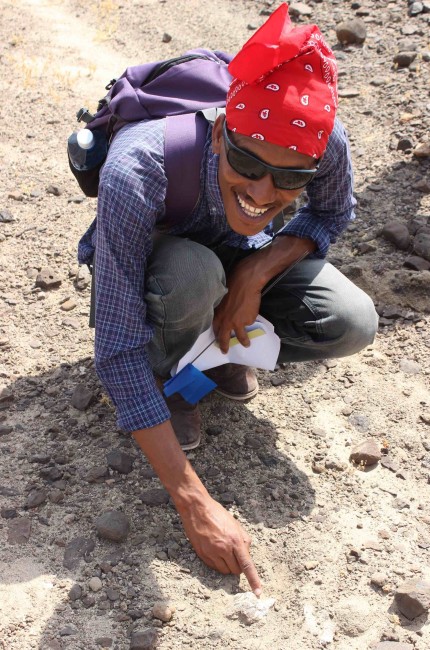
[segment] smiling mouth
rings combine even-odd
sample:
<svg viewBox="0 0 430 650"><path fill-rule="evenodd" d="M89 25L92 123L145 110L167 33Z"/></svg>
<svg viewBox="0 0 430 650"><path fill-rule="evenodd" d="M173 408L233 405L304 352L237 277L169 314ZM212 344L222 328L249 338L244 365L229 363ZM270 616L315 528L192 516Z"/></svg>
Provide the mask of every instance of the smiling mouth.
<svg viewBox="0 0 430 650"><path fill-rule="evenodd" d="M236 193L235 194L236 198L241 209L247 217L254 219L258 219L262 217L268 213L271 208L256 208L252 206L245 201Z"/></svg>

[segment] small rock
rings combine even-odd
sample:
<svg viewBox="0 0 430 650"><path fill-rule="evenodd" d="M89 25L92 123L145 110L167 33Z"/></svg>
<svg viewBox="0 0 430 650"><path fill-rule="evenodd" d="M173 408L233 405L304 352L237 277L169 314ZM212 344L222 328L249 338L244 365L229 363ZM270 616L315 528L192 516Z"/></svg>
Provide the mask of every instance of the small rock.
<svg viewBox="0 0 430 650"><path fill-rule="evenodd" d="M336 28L336 35L340 43L345 45L354 44L360 44L365 41L367 33L366 24L362 20L357 18L350 21L346 21L339 24Z"/></svg>
<svg viewBox="0 0 430 650"><path fill-rule="evenodd" d="M339 89L338 93L339 97L344 98L352 98L356 97L360 95L360 90L355 88L346 88L342 89Z"/></svg>
<svg viewBox="0 0 430 650"><path fill-rule="evenodd" d="M61 503L64 499L64 494L61 490L57 489L53 489L49 494L49 499L52 503L56 504Z"/></svg>
<svg viewBox="0 0 430 650"><path fill-rule="evenodd" d="M109 600L113 602L114 602L120 599L120 593L118 590L111 587L108 587L106 590L106 594Z"/></svg>
<svg viewBox="0 0 430 650"><path fill-rule="evenodd" d="M172 38L172 37L169 33L165 32L163 35L162 40L163 43L167 43L171 42Z"/></svg>
<svg viewBox="0 0 430 650"><path fill-rule="evenodd" d="M289 5L289 14L294 17L299 17L301 16L308 17L312 16L312 12L313 12L312 8L304 3L300 2L294 2Z"/></svg>
<svg viewBox="0 0 430 650"><path fill-rule="evenodd" d="M372 575L370 580L372 585L374 585L381 588L388 583L388 578L384 573L378 572Z"/></svg>
<svg viewBox="0 0 430 650"><path fill-rule="evenodd" d="M137 630L132 633L130 644L130 650L153 650L158 644L158 634L156 630L152 628L146 628L142 630Z"/></svg>
<svg viewBox="0 0 430 650"><path fill-rule="evenodd" d="M76 309L77 303L72 299L67 299L66 301L62 303L60 307L61 309L62 310L67 312L73 310L75 307Z"/></svg>
<svg viewBox="0 0 430 650"><path fill-rule="evenodd" d="M413 151L413 154L416 158L421 159L425 159L430 157L430 143L426 142L425 143L421 143L416 146Z"/></svg>
<svg viewBox="0 0 430 650"><path fill-rule="evenodd" d="M374 439L368 439L360 442L353 447L350 454L350 461L358 465L364 466L366 467L375 465L382 457L380 446Z"/></svg>
<svg viewBox="0 0 430 650"><path fill-rule="evenodd" d="M95 639L95 643L103 648L108 648L112 647L113 643L113 639L109 637L99 637Z"/></svg>
<svg viewBox="0 0 430 650"><path fill-rule="evenodd" d="M81 559L86 559L89 554L94 550L95 544L93 540L83 537L78 537L71 540L67 545L65 549L63 561L63 566L68 569L72 570L78 567Z"/></svg>
<svg viewBox="0 0 430 650"><path fill-rule="evenodd" d="M309 560L311 561L306 561L304 564L305 569L309 571L315 569L319 565L319 561L317 560Z"/></svg>
<svg viewBox="0 0 430 650"><path fill-rule="evenodd" d="M155 488L145 490L145 491L141 493L139 497L145 505L153 506L157 506L169 503L169 495L167 491L163 489Z"/></svg>
<svg viewBox="0 0 430 650"><path fill-rule="evenodd" d="M8 544L23 544L28 541L30 536L32 523L29 519L22 517L23 518L14 519L9 522L8 527Z"/></svg>
<svg viewBox="0 0 430 650"><path fill-rule="evenodd" d="M43 490L32 490L29 494L26 500L25 505L26 508L33 508L37 507L45 502L47 498L47 493Z"/></svg>
<svg viewBox="0 0 430 650"><path fill-rule="evenodd" d="M83 384L78 384L75 389L72 396L71 400L72 406L81 411L86 410L90 405L94 398L94 394Z"/></svg>
<svg viewBox="0 0 430 650"><path fill-rule="evenodd" d="M48 267L44 267L36 277L35 286L39 287L43 290L47 290L55 288L61 286L62 280L57 271Z"/></svg>
<svg viewBox="0 0 430 650"><path fill-rule="evenodd" d="M430 193L430 183L424 178L420 180L413 184L412 188L425 194L426 194Z"/></svg>
<svg viewBox="0 0 430 650"><path fill-rule="evenodd" d="M13 431L13 427L8 425L0 425L0 437L8 435Z"/></svg>
<svg viewBox="0 0 430 650"><path fill-rule="evenodd" d="M9 387L5 386L0 386L0 403L1 405L11 403L14 399L14 394L12 390Z"/></svg>
<svg viewBox="0 0 430 650"><path fill-rule="evenodd" d="M409 256L404 262L403 267L418 271L425 271L430 270L430 262L418 256Z"/></svg>
<svg viewBox="0 0 430 650"><path fill-rule="evenodd" d="M399 366L400 370L406 374L416 375L421 373L421 368L420 364L412 360L408 359L400 359L399 364Z"/></svg>
<svg viewBox="0 0 430 650"><path fill-rule="evenodd" d="M413 142L410 138L406 137L401 137L398 141L397 146L397 150L407 152L405 151L409 151L413 148L414 144Z"/></svg>
<svg viewBox="0 0 430 650"><path fill-rule="evenodd" d="M133 466L134 458L120 449L114 449L107 454L107 463L110 468L119 472L123 474L129 474L133 470Z"/></svg>
<svg viewBox="0 0 430 650"><path fill-rule="evenodd" d="M254 24L249 23L247 26L247 29L251 31L255 31L257 28L258 30L258 26Z"/></svg>
<svg viewBox="0 0 430 650"><path fill-rule="evenodd" d="M60 196L62 193L62 191L58 186L54 185L50 185L46 188L46 192L55 196Z"/></svg>
<svg viewBox="0 0 430 650"><path fill-rule="evenodd" d="M413 1L409 8L409 14L410 16L414 16L418 15L422 13L424 9L424 7L423 3L419 1L415 1L414 3Z"/></svg>
<svg viewBox="0 0 430 650"><path fill-rule="evenodd" d="M98 482L100 479L104 479L107 475L108 471L107 467L103 465L98 465L90 469L84 476L84 478L87 482L92 483Z"/></svg>
<svg viewBox="0 0 430 650"><path fill-rule="evenodd" d="M102 581L98 577L95 577L91 578L88 584L89 589L94 592L98 592L102 589L103 585Z"/></svg>
<svg viewBox="0 0 430 650"><path fill-rule="evenodd" d="M345 634L352 637L356 637L368 630L373 625L374 619L372 615L372 611L368 603L363 597L357 596L352 596L341 599L335 608L336 614L335 619L340 630Z"/></svg>
<svg viewBox="0 0 430 650"><path fill-rule="evenodd" d="M399 471L399 464L395 462L389 454L385 456L382 456L381 461L381 465L385 468L395 473Z"/></svg>
<svg viewBox="0 0 430 650"><path fill-rule="evenodd" d="M369 418L365 415L358 413L354 413L349 418L349 422L354 428L363 433L366 433L370 427L370 423Z"/></svg>
<svg viewBox="0 0 430 650"><path fill-rule="evenodd" d="M174 608L167 604L162 602L157 602L159 603L155 603L152 609L152 613L153 617L162 621L163 622L168 622L173 618Z"/></svg>
<svg viewBox="0 0 430 650"><path fill-rule="evenodd" d="M78 634L78 630L77 627L71 624L69 624L59 630L59 635L62 636L70 636Z"/></svg>
<svg viewBox="0 0 430 650"><path fill-rule="evenodd" d="M385 225L382 231L382 236L386 239L392 243L401 250L407 250L410 245L410 234L406 224L396 221L392 221Z"/></svg>
<svg viewBox="0 0 430 650"><path fill-rule="evenodd" d="M1 210L0 213L0 223L10 223L16 220L15 219L15 218L9 210Z"/></svg>
<svg viewBox="0 0 430 650"><path fill-rule="evenodd" d="M277 387L282 385L285 383L286 379L284 376L280 375L272 375L270 379L272 386Z"/></svg>
<svg viewBox="0 0 430 650"><path fill-rule="evenodd" d="M395 601L400 612L410 620L412 620L430 610L430 582L422 580L412 580L404 582L396 591L395 596Z"/></svg>
<svg viewBox="0 0 430 650"><path fill-rule="evenodd" d="M18 514L16 509L14 508L3 508L0 510L0 514L1 518L6 519L11 519L16 518Z"/></svg>
<svg viewBox="0 0 430 650"><path fill-rule="evenodd" d="M430 227L419 229L414 238L413 243L413 249L416 254L422 258L430 262Z"/></svg>
<svg viewBox="0 0 430 650"><path fill-rule="evenodd" d="M104 513L94 521L98 533L102 538L119 542L123 541L127 538L130 528L130 523L127 517L120 511L111 510Z"/></svg>
<svg viewBox="0 0 430 650"><path fill-rule="evenodd" d="M413 51L409 52L400 52L395 55L393 59L394 64L402 68L409 67L416 57L417 53Z"/></svg>
<svg viewBox="0 0 430 650"><path fill-rule="evenodd" d="M74 601L75 601L81 598L83 592L81 587L79 584L75 583L70 589L68 594L69 600Z"/></svg>
<svg viewBox="0 0 430 650"><path fill-rule="evenodd" d="M80 266L75 277L74 282L75 287L79 290L83 290L87 288L91 282L91 274L87 266Z"/></svg>

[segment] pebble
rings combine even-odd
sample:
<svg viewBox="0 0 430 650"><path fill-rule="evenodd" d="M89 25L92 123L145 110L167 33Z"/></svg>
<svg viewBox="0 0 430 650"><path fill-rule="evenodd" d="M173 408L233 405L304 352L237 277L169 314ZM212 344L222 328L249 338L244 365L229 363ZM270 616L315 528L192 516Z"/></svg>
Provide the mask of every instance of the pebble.
<svg viewBox="0 0 430 650"><path fill-rule="evenodd" d="M80 266L77 272L74 281L75 288L79 290L83 290L87 288L91 282L91 274L87 266Z"/></svg>
<svg viewBox="0 0 430 650"><path fill-rule="evenodd" d="M365 415L358 413L354 413L349 418L349 422L354 428L363 433L366 433L370 427L370 423L369 418Z"/></svg>
<svg viewBox="0 0 430 650"><path fill-rule="evenodd" d="M409 256L404 262L403 267L418 271L425 271L430 270L430 262L418 256Z"/></svg>
<svg viewBox="0 0 430 650"><path fill-rule="evenodd" d="M58 186L54 185L50 185L46 188L46 192L55 196L60 196L62 193L62 191Z"/></svg>
<svg viewBox="0 0 430 650"><path fill-rule="evenodd" d="M107 636L103 637L98 637L95 639L95 643L103 648L108 648L112 647L113 643L113 639L110 637L105 637Z"/></svg>
<svg viewBox="0 0 430 650"><path fill-rule="evenodd" d="M91 591L96 592L100 591L102 589L103 585L102 581L97 577L92 577L88 583L88 586Z"/></svg>
<svg viewBox="0 0 430 650"><path fill-rule="evenodd" d="M415 148L413 151L413 154L416 158L421 159L425 159L430 158L430 142L426 142L422 143L419 143Z"/></svg>
<svg viewBox="0 0 430 650"><path fill-rule="evenodd" d="M406 617L411 620L430 610L430 582L422 580L411 580L404 583L398 587L395 593L395 602L400 612Z"/></svg>
<svg viewBox="0 0 430 650"><path fill-rule="evenodd" d="M223 430L222 426L218 425L211 425L207 427L206 426L205 432L210 436L217 436L221 434Z"/></svg>
<svg viewBox="0 0 430 650"><path fill-rule="evenodd" d="M12 390L9 387L5 386L0 386L0 404L7 404L13 401L14 399L14 394Z"/></svg>
<svg viewBox="0 0 430 650"><path fill-rule="evenodd" d="M158 641L158 634L156 630L152 628L143 628L145 629L133 631L130 642L130 650L152 650L157 647Z"/></svg>
<svg viewBox="0 0 430 650"><path fill-rule="evenodd" d="M396 221L391 221L384 226L381 233L383 237L392 243L401 250L407 250L410 245L410 234L406 224Z"/></svg>
<svg viewBox="0 0 430 650"><path fill-rule="evenodd" d="M69 600L74 601L75 601L81 598L83 592L81 587L79 584L75 583L71 588L69 591L68 596Z"/></svg>
<svg viewBox="0 0 430 650"><path fill-rule="evenodd" d="M284 376L280 375L273 375L275 376L271 376L270 381L272 385L272 386L277 387L282 385L286 382L286 378Z"/></svg>
<svg viewBox="0 0 430 650"><path fill-rule="evenodd" d="M8 544L22 544L26 543L29 539L31 532L32 525L31 520L24 517L15 519L9 521L8 526Z"/></svg>
<svg viewBox="0 0 430 650"><path fill-rule="evenodd" d="M59 287L61 285L62 281L61 277L56 270L47 267L41 269L36 278L35 285L43 290L47 290Z"/></svg>
<svg viewBox="0 0 430 650"><path fill-rule="evenodd" d="M169 495L167 491L163 489L157 488L152 488L145 491L141 493L139 497L145 505L153 506L157 506L169 503Z"/></svg>
<svg viewBox="0 0 430 650"><path fill-rule="evenodd" d="M380 446L374 439L370 438L362 441L353 446L349 457L350 461L358 465L364 466L366 467L375 465L382 457Z"/></svg>
<svg viewBox="0 0 430 650"><path fill-rule="evenodd" d="M162 40L163 43L168 43L172 40L172 36L168 33L166 31L163 35Z"/></svg>
<svg viewBox="0 0 430 650"><path fill-rule="evenodd" d="M365 598L358 596L349 596L351 597L342 598L335 609L335 619L340 630L345 634L352 637L356 637L363 633L370 628L371 628L374 622L374 618L372 615L372 610Z"/></svg>
<svg viewBox="0 0 430 650"><path fill-rule="evenodd" d="M72 406L78 410L83 411L87 409L90 405L94 398L94 394L83 384L78 384L75 388L71 400Z"/></svg>
<svg viewBox="0 0 430 650"><path fill-rule="evenodd" d="M9 210L1 210L0 213L0 223L10 223L16 220L15 219L15 218Z"/></svg>
<svg viewBox="0 0 430 650"><path fill-rule="evenodd" d="M395 55L393 59L394 64L402 68L409 67L411 63L416 59L417 53L413 51L408 52L400 52Z"/></svg>
<svg viewBox="0 0 430 650"><path fill-rule="evenodd" d="M430 263L430 228L426 227L419 230L415 236L413 242L413 249L416 254Z"/></svg>
<svg viewBox="0 0 430 650"><path fill-rule="evenodd" d="M24 508L33 508L37 507L45 502L47 498L47 493L43 490L32 490L29 494L26 500Z"/></svg>
<svg viewBox="0 0 430 650"><path fill-rule="evenodd" d="M130 524L129 520L121 511L111 510L104 513L94 521L98 533L102 538L119 542L123 541L127 538L130 528Z"/></svg>
<svg viewBox="0 0 430 650"><path fill-rule="evenodd" d="M398 141L397 146L397 150L406 152L411 150L414 146L414 141L407 137L401 137Z"/></svg>
<svg viewBox="0 0 430 650"><path fill-rule="evenodd" d="M377 572L372 575L370 580L371 584L381 588L388 583L388 578L385 573L379 572Z"/></svg>
<svg viewBox="0 0 430 650"><path fill-rule="evenodd" d="M289 14L294 17L299 17L301 16L308 17L312 16L313 11L311 7L301 2L294 2L289 5Z"/></svg>
<svg viewBox="0 0 430 650"><path fill-rule="evenodd" d="M356 88L346 88L342 89L339 89L338 93L339 97L344 98L352 98L356 97L360 95L360 90Z"/></svg>
<svg viewBox="0 0 430 650"><path fill-rule="evenodd" d="M65 548L63 560L63 566L68 569L72 570L78 567L82 559L86 559L90 553L95 549L95 542L91 539L80 536L72 539L66 546Z"/></svg>
<svg viewBox="0 0 430 650"><path fill-rule="evenodd" d="M106 466L102 465L98 465L91 468L84 476L84 480L90 483L98 482L103 479L107 476L108 470Z"/></svg>
<svg viewBox="0 0 430 650"><path fill-rule="evenodd" d="M162 621L163 622L168 622L172 619L175 609L171 606L167 604L162 602L157 602L159 603L155 603L152 609L152 613L153 617Z"/></svg>
<svg viewBox="0 0 430 650"><path fill-rule="evenodd" d="M67 312L72 310L76 308L77 304L73 299L67 299L66 301L62 303L60 307L61 309L62 310Z"/></svg>
<svg viewBox="0 0 430 650"><path fill-rule="evenodd" d="M120 449L114 449L107 454L107 463L110 468L117 471L122 474L128 474L132 472L133 466L134 458L125 452Z"/></svg>
<svg viewBox="0 0 430 650"><path fill-rule="evenodd" d="M355 44L361 44L365 41L367 33L366 24L361 19L357 18L350 21L346 21L339 24L336 28L336 35L340 43L344 45Z"/></svg>
<svg viewBox="0 0 430 650"><path fill-rule="evenodd" d="M416 375L421 373L421 368L420 364L415 361L409 359L400 359L399 364L399 369L406 374Z"/></svg>

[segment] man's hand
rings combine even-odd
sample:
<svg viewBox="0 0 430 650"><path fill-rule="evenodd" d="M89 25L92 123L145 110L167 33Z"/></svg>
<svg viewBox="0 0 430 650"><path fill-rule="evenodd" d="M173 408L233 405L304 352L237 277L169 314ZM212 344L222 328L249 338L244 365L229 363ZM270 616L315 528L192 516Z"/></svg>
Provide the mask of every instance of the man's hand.
<svg viewBox="0 0 430 650"><path fill-rule="evenodd" d="M244 573L255 595L259 596L261 592L261 583L255 566L249 552L251 541L250 537L237 521L217 502L209 496L205 499L194 503L192 507L182 511L178 509L186 533L198 556L210 567L224 574L233 574L238 575Z"/></svg>
<svg viewBox="0 0 430 650"><path fill-rule="evenodd" d="M256 569L251 559L249 551L251 540L241 526L221 505L211 498L180 447L169 420L159 425L133 432L133 436L171 496L180 515L187 535L197 554L210 567L224 573L245 574L255 594L260 595L261 585Z"/></svg>
<svg viewBox="0 0 430 650"><path fill-rule="evenodd" d="M261 279L255 273L255 259L251 256L238 263L234 270L227 279L228 292L216 309L213 324L214 332L222 352L228 353L231 332L233 331L241 344L246 347L251 344L245 327L253 324L259 312L261 300Z"/></svg>

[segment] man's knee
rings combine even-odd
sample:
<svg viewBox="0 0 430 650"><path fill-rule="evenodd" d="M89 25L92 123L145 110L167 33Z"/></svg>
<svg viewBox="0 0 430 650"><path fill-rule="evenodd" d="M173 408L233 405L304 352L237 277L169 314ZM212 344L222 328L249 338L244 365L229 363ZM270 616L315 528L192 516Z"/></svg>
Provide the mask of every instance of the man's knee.
<svg viewBox="0 0 430 650"><path fill-rule="evenodd" d="M192 241L175 237L164 236L155 242L148 270L145 297L149 311L162 304L164 315L169 321L174 322L180 327L184 322L200 313L212 310L219 303L226 292L224 271L221 263L217 256L208 248Z"/></svg>
<svg viewBox="0 0 430 650"><path fill-rule="evenodd" d="M378 317L373 303L371 299L367 294L353 284L354 288L348 299L343 298L336 303L335 320L333 327L338 343L337 352L337 356L346 356L358 352L373 342L378 328Z"/></svg>

